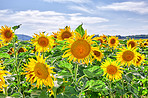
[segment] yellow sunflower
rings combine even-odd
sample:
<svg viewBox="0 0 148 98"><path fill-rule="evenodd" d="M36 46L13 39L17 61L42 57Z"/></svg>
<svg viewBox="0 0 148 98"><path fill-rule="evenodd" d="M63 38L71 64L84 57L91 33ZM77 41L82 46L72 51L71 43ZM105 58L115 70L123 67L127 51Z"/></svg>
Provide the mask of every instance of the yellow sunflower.
<svg viewBox="0 0 148 98"><path fill-rule="evenodd" d="M122 78L122 74L123 72L124 71L120 70L124 68L120 67L121 65L116 61L111 61L111 59L106 58L108 59L104 61L106 62L103 62L101 66L100 66L102 70L103 68L104 73L103 76L105 76L105 74L107 78L114 81L114 79L117 79L115 80L120 79ZM106 74L107 74L108 75L106 75Z"/></svg>
<svg viewBox="0 0 148 98"><path fill-rule="evenodd" d="M117 52L117 61L121 62L123 64L130 66L131 64L135 64L135 59L136 61L137 55L136 48L127 47L127 49L125 48L121 49L120 48L121 52Z"/></svg>
<svg viewBox="0 0 148 98"><path fill-rule="evenodd" d="M139 66L138 67L142 64L141 63L145 61L145 58L144 53L142 56L139 52L137 55L137 57L135 62L135 66Z"/></svg>
<svg viewBox="0 0 148 98"><path fill-rule="evenodd" d="M1 28L3 29L0 29L0 35L1 33L0 38L1 39L3 43L7 43L11 41L13 39L14 35L13 31L10 29L12 28L5 25L5 27L2 26Z"/></svg>
<svg viewBox="0 0 148 98"><path fill-rule="evenodd" d="M102 57L103 59L103 54L101 50L98 49L100 48L94 47L92 48L93 54L92 55L94 56L94 60L97 59L99 61L101 61Z"/></svg>
<svg viewBox="0 0 148 98"><path fill-rule="evenodd" d="M11 55L14 53L14 48L9 48L11 49L7 52L10 56Z"/></svg>
<svg viewBox="0 0 148 98"><path fill-rule="evenodd" d="M44 35L43 31L42 33L39 34L41 35L35 34L37 36L33 36L33 39L30 40L33 42L31 42L35 47L36 45L36 50L39 52L43 52L44 50L44 52L48 51L53 48L54 43L54 39L52 39L52 36L48 36L47 37L48 33L45 35Z"/></svg>
<svg viewBox="0 0 148 98"><path fill-rule="evenodd" d="M5 85L5 80L3 76L6 76L6 74L12 74L7 71L3 70L5 67L0 67L0 89L4 89L2 88L7 85Z"/></svg>
<svg viewBox="0 0 148 98"><path fill-rule="evenodd" d="M133 40L135 39L131 39L127 41L127 47L131 46L131 48L133 48L137 46L137 41Z"/></svg>
<svg viewBox="0 0 148 98"><path fill-rule="evenodd" d="M144 47L148 46L148 42L144 42L143 45Z"/></svg>
<svg viewBox="0 0 148 98"><path fill-rule="evenodd" d="M67 25L64 29L60 29L60 31L56 34L57 36L57 40L64 40L70 38L74 36L74 32L72 31L71 30L70 26L68 27Z"/></svg>
<svg viewBox="0 0 148 98"><path fill-rule="evenodd" d="M28 50L22 47L20 49L19 47L18 53L25 52Z"/></svg>
<svg viewBox="0 0 148 98"><path fill-rule="evenodd" d="M118 45L119 44L118 37L112 36L110 38L109 36L108 43L110 47L112 47L116 48Z"/></svg>
<svg viewBox="0 0 148 98"><path fill-rule="evenodd" d="M69 39L65 42L69 43L68 46L66 45L62 48L69 48L69 49L65 51L62 57L65 58L65 57L69 57L68 60L71 61L73 60L75 62L77 59L80 64L80 60L82 64L83 63L85 62L87 64L89 63L89 59L92 60L92 53L93 55L92 46L90 46L96 42L92 41L92 39L91 39L94 35L89 36L88 38L87 33L85 30L85 34L84 34L82 38L81 35L79 33L75 32L76 34L74 37L74 39Z"/></svg>
<svg viewBox="0 0 148 98"><path fill-rule="evenodd" d="M3 45L0 41L0 48L4 46Z"/></svg>
<svg viewBox="0 0 148 98"><path fill-rule="evenodd" d="M52 32L54 34L50 36L53 36L56 40L57 38L57 36L59 32L56 33Z"/></svg>
<svg viewBox="0 0 148 98"><path fill-rule="evenodd" d="M43 83L45 86L50 86L52 88L54 86L53 79L55 79L53 75L52 74L52 73L56 73L51 70L55 67L50 67L50 65L47 65L45 62L46 59L43 59L43 54L40 58L39 54L40 54L39 52L38 56L36 55L37 60L33 59L34 58L29 58L30 61L27 65L26 63L24 68L23 68L25 72L22 74L26 74L26 78L28 78L25 80L31 82L31 84L37 81L36 86L38 89L41 85L41 90L42 88Z"/></svg>
<svg viewBox="0 0 148 98"><path fill-rule="evenodd" d="M104 39L108 38L107 37L107 36L103 34L103 35L99 37L102 37Z"/></svg>
<svg viewBox="0 0 148 98"><path fill-rule="evenodd" d="M101 37L97 37L93 38L94 40L99 41L100 41L101 45L102 44L104 43L104 39Z"/></svg>

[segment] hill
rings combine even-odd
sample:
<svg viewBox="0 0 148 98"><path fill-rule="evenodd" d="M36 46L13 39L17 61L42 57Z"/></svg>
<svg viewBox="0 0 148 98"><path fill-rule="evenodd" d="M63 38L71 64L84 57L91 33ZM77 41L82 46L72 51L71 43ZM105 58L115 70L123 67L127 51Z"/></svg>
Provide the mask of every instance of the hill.
<svg viewBox="0 0 148 98"><path fill-rule="evenodd" d="M33 37L27 35L21 34L14 34L17 35L18 39L21 40L29 40Z"/></svg>

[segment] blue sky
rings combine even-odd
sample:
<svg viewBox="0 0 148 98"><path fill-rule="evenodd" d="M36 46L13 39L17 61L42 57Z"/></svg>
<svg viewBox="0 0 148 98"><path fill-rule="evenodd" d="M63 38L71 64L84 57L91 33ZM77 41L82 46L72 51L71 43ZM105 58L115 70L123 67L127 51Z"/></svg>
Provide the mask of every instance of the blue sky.
<svg viewBox="0 0 148 98"><path fill-rule="evenodd" d="M102 34L109 35L122 35L124 36L129 35L148 34L148 1L146 0L1 0L0 7L0 26L6 25L9 26L13 26L17 25L22 24L21 28L16 31L15 33L20 34L25 34L31 36L35 33L39 34L39 32L43 32L45 31L50 34L52 34L52 32L56 32L59 31L59 28L63 28L66 26L70 26L72 31L73 30L79 25L82 23L85 30L86 28L89 35L93 34L97 34L102 35Z"/></svg>

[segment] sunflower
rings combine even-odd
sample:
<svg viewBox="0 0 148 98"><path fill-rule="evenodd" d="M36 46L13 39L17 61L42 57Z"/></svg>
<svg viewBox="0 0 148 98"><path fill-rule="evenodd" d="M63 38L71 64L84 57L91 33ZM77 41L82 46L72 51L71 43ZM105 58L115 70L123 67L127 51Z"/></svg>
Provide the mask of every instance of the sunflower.
<svg viewBox="0 0 148 98"><path fill-rule="evenodd" d="M107 39L107 36L103 34L103 35L99 37L102 37L103 39Z"/></svg>
<svg viewBox="0 0 148 98"><path fill-rule="evenodd" d="M96 60L101 61L102 57L103 59L103 55L102 51L99 50L99 48L95 47L92 48L93 54L92 54L94 57L94 59L98 59Z"/></svg>
<svg viewBox="0 0 148 98"><path fill-rule="evenodd" d="M119 40L118 42L118 37L112 36L110 38L109 36L108 43L110 47L112 47L116 48L118 46Z"/></svg>
<svg viewBox="0 0 148 98"><path fill-rule="evenodd" d="M7 71L3 70L5 67L0 67L0 89L4 89L2 88L7 85L5 85L5 80L3 76L6 76L6 74L12 74Z"/></svg>
<svg viewBox="0 0 148 98"><path fill-rule="evenodd" d="M60 31L55 35L57 35L57 39L60 40L64 40L70 38L74 36L74 32L72 31L71 30L70 26L68 27L67 25L64 29L60 29Z"/></svg>
<svg viewBox="0 0 148 98"><path fill-rule="evenodd" d="M116 61L111 61L113 60L106 58L108 59L104 61L106 62L103 62L101 66L100 65L101 69L103 69L104 72L103 77L105 74L107 78L109 78L109 79L114 81L114 79L121 79L122 77L122 73L124 72L120 69L124 69L120 67L121 65ZM108 75L106 75L106 74L107 74Z"/></svg>
<svg viewBox="0 0 148 98"><path fill-rule="evenodd" d="M9 48L11 49L7 52L10 56L11 55L14 53L14 48Z"/></svg>
<svg viewBox="0 0 148 98"><path fill-rule="evenodd" d="M53 41L52 36L47 36L48 34L48 32L45 36L43 31L41 35L41 32L40 35L36 34L34 35L37 35L32 37L34 38L30 40L33 42L31 42L35 47L36 45L36 50L39 52L43 52L44 50L44 52L48 51L53 48L54 43L54 39Z"/></svg>
<svg viewBox="0 0 148 98"><path fill-rule="evenodd" d="M144 53L142 56L139 52L137 55L137 57L135 61L135 66L139 66L138 67L142 64L141 63L145 61L145 58Z"/></svg>
<svg viewBox="0 0 148 98"><path fill-rule="evenodd" d="M13 31L10 29L12 28L5 25L5 27L2 26L1 28L3 29L0 29L0 35L1 33L0 38L1 39L3 43L7 43L11 41L13 39L14 35Z"/></svg>
<svg viewBox="0 0 148 98"><path fill-rule="evenodd" d="M22 74L26 74L26 78L28 78L25 80L31 82L31 84L37 81L36 86L38 89L41 85L41 90L42 88L42 84L44 84L46 86L50 86L52 88L54 86L53 79L55 79L53 75L52 74L52 73L56 73L51 70L55 67L50 67L50 65L47 65L45 62L46 59L43 59L43 54L40 58L39 54L40 54L39 52L38 56L36 55L37 60L33 59L34 58L29 58L30 61L29 64L25 64L25 67L23 68L25 72Z"/></svg>
<svg viewBox="0 0 148 98"><path fill-rule="evenodd" d="M104 43L104 39L101 37L96 37L94 38L93 39L93 40L100 41L100 44L103 44Z"/></svg>
<svg viewBox="0 0 148 98"><path fill-rule="evenodd" d="M82 64L83 63L85 62L87 64L89 63L89 59L92 60L92 53L93 55L92 46L90 46L96 42L92 41L92 39L91 39L94 35L89 36L88 38L87 33L85 30L85 34L84 34L82 38L81 35L79 33L75 32L77 34L73 37L75 38L73 40L72 38L67 40L66 42L69 43L68 46L66 45L62 48L69 48L69 49L65 51L62 57L65 58L65 57L69 57L68 60L71 61L73 60L75 62L77 59L80 64L80 60Z"/></svg>
<svg viewBox="0 0 148 98"><path fill-rule="evenodd" d="M4 46L3 45L0 41L0 48Z"/></svg>
<svg viewBox="0 0 148 98"><path fill-rule="evenodd" d="M148 42L144 42L143 45L144 47L148 46Z"/></svg>
<svg viewBox="0 0 148 98"><path fill-rule="evenodd" d="M57 38L57 36L59 32L56 33L52 32L54 34L52 35L56 40Z"/></svg>
<svg viewBox="0 0 148 98"><path fill-rule="evenodd" d="M130 45L132 49L133 48L137 46L137 42L133 39L131 39L127 41L127 46L129 47Z"/></svg>
<svg viewBox="0 0 148 98"><path fill-rule="evenodd" d="M127 63L129 67L131 64L135 64L135 59L136 61L137 55L136 48L127 47L127 49L125 48L121 49L120 48L121 52L117 52L117 61L121 62L123 64L127 65Z"/></svg>
<svg viewBox="0 0 148 98"><path fill-rule="evenodd" d="M18 53L25 52L28 50L22 47L20 49L19 47Z"/></svg>

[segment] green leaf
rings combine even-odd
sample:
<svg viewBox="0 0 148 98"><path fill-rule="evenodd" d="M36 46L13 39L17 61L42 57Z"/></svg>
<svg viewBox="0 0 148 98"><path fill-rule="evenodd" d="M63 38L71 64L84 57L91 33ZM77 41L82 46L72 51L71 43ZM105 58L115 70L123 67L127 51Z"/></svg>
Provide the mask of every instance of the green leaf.
<svg viewBox="0 0 148 98"><path fill-rule="evenodd" d="M38 98L49 98L46 92L46 90L43 90Z"/></svg>
<svg viewBox="0 0 148 98"><path fill-rule="evenodd" d="M21 28L19 27L23 24L19 24L21 25L13 26L12 28L14 31L19 28Z"/></svg>
<svg viewBox="0 0 148 98"><path fill-rule="evenodd" d="M98 91L102 92L104 90L105 90L106 85L105 84L105 83L100 80L89 80L91 81L87 81L85 88L89 88L89 90L92 90L94 92L100 92Z"/></svg>
<svg viewBox="0 0 148 98"><path fill-rule="evenodd" d="M72 76L71 73L67 72L69 71L62 70L62 71L58 73L59 76L70 77Z"/></svg>
<svg viewBox="0 0 148 98"><path fill-rule="evenodd" d="M10 55L6 53L0 53L0 58L10 58Z"/></svg>
<svg viewBox="0 0 148 98"><path fill-rule="evenodd" d="M12 96L11 94L11 97L20 98L22 95L21 94L17 92L16 94L15 92Z"/></svg>
<svg viewBox="0 0 148 98"><path fill-rule="evenodd" d="M66 69L71 70L73 67L73 65L64 61L60 61L60 65L57 65L62 68L68 68Z"/></svg>
<svg viewBox="0 0 148 98"><path fill-rule="evenodd" d="M82 24L78 26L75 30L76 31L81 34L82 38L83 36L85 33L85 32L82 26L83 24L82 22Z"/></svg>
<svg viewBox="0 0 148 98"><path fill-rule="evenodd" d="M6 95L5 95L1 93L0 94L0 98L6 98Z"/></svg>
<svg viewBox="0 0 148 98"><path fill-rule="evenodd" d="M83 70L84 74L88 76L90 78L101 76L102 76L103 72L100 68L100 66L94 66L88 69L85 69Z"/></svg>

